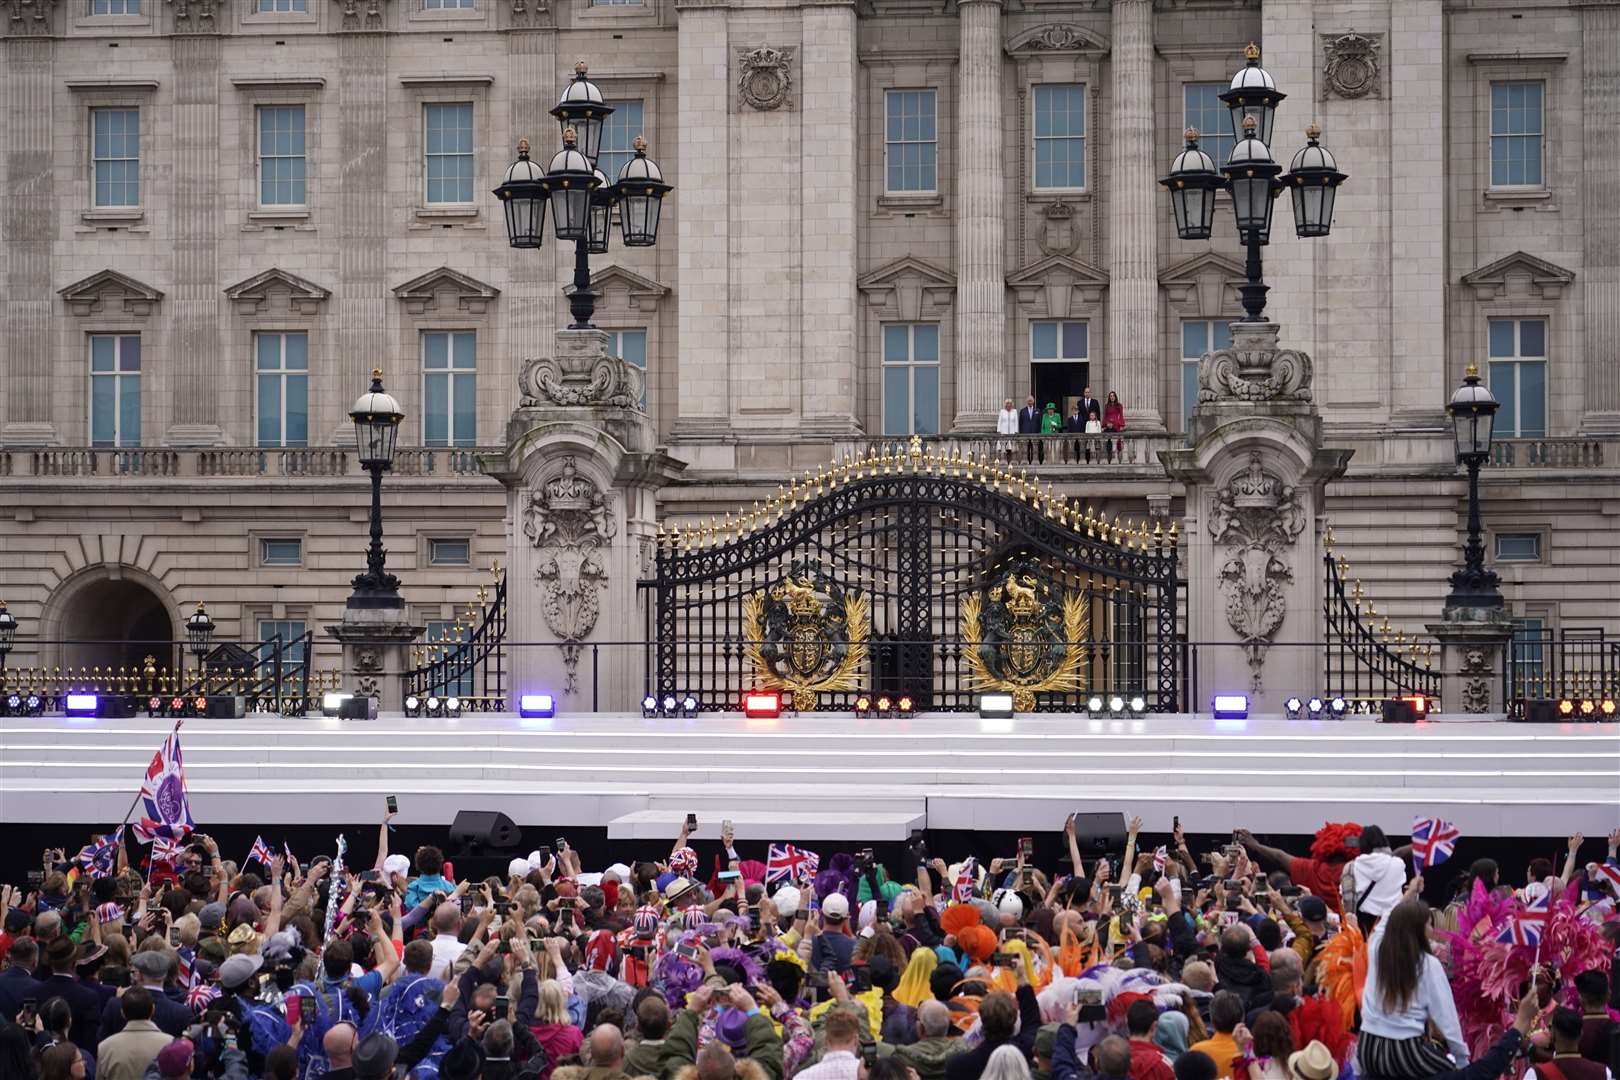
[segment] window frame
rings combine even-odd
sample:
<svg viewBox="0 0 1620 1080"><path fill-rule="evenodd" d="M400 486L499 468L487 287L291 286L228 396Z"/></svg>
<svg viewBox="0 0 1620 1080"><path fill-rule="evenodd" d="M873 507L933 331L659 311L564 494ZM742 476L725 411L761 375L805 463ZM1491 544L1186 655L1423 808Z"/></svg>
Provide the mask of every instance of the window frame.
<svg viewBox="0 0 1620 1080"><path fill-rule="evenodd" d="M87 444L95 448L112 450L141 448L144 423L144 397L141 378L145 368L145 344L139 331L98 330L86 334L86 360L89 379L86 406ZM97 378L113 380L113 438L110 443L95 440L96 401L95 388ZM133 441L126 441L123 430L125 379L135 379L136 425ZM99 373L95 367L95 342L99 339L109 339L114 343L113 369ZM124 342L129 339L136 340L137 366L129 371L124 369Z"/></svg>
<svg viewBox="0 0 1620 1080"><path fill-rule="evenodd" d="M423 207L431 209L470 209L476 207L477 195L477 103L473 98L458 99L421 101L420 128L422 143L422 184L420 189ZM429 151L429 117L432 110L466 107L468 115L467 131L470 141L467 151L451 154ZM471 167L466 200L435 200L431 198L430 160L434 158L467 157Z"/></svg>
<svg viewBox="0 0 1620 1080"><path fill-rule="evenodd" d="M309 106L303 102L255 102L252 106L254 115L255 155L255 205L260 211L281 212L294 212L307 210L309 202ZM293 160L295 155L265 155L264 150L264 115L269 110L282 111L295 109L302 113L301 152L295 158L303 163L302 176L299 182L302 199L296 202L266 202L264 196L265 175L264 175L265 160Z"/></svg>
<svg viewBox="0 0 1620 1080"><path fill-rule="evenodd" d="M609 336L609 353L638 368L643 374L643 389L641 403L642 410L647 411L651 385L649 370L650 363L649 348L651 341L651 326L638 326L612 327L604 326L600 328ZM640 334L642 339L642 361L639 365L632 359L623 356L623 337L628 334Z"/></svg>
<svg viewBox="0 0 1620 1080"><path fill-rule="evenodd" d="M1484 382L1487 387L1494 387L1497 365L1512 366L1514 381L1513 408L1514 427L1510 433L1501 427L1503 416L1498 411L1492 438L1525 439L1546 438L1550 430L1551 408L1549 376L1553 326L1551 317L1544 314L1529 313L1521 315L1486 316ZM1524 366L1538 363L1542 370L1542 392L1540 430L1524 433L1521 383ZM1512 356L1492 357L1491 325L1498 322L1512 323L1513 329L1513 352ZM1522 352L1522 325L1526 322L1538 322L1542 325L1543 351L1541 356L1525 356ZM1504 395L1494 394L1501 401Z"/></svg>
<svg viewBox="0 0 1620 1080"><path fill-rule="evenodd" d="M1182 418L1182 433L1190 432L1191 411L1187 399L1187 374L1190 367L1192 374L1193 406L1196 406L1197 368L1203 354L1231 346L1230 319L1222 317L1205 317L1179 318L1177 327L1181 332L1181 343L1179 349L1181 361L1180 403ZM1186 351L1186 330L1189 324L1204 324L1206 349L1197 356L1189 356ZM1217 327L1223 328L1227 339L1225 345L1216 343Z"/></svg>
<svg viewBox="0 0 1620 1080"><path fill-rule="evenodd" d="M1538 531L1508 531L1502 530L1492 532L1492 561L1502 563L1539 563L1543 561L1544 552L1543 535ZM1528 539L1532 541L1533 553L1526 555L1503 555L1503 541L1510 538L1516 540Z"/></svg>
<svg viewBox="0 0 1620 1080"><path fill-rule="evenodd" d="M256 535L254 539L256 544L257 564L261 568L277 569L300 568L304 565L305 555L305 545L303 536L269 535ZM269 547L273 544L297 544L297 555L294 560L271 559Z"/></svg>
<svg viewBox="0 0 1620 1080"><path fill-rule="evenodd" d="M446 535L425 537L426 550L423 562L430 567L468 567L472 565L473 551L473 541L471 535ZM465 548L465 557L458 560L440 559L436 553L440 544L459 544Z"/></svg>
<svg viewBox="0 0 1620 1080"><path fill-rule="evenodd" d="M139 104L98 104L89 106L89 138L88 142L89 172L89 210L97 213L123 215L138 215L144 211L145 188L141 147L143 132L143 110ZM135 117L135 157L102 157L97 156L97 120L100 115L113 113L133 113ZM134 162L135 201L131 203L99 203L97 171L101 161L114 162Z"/></svg>
<svg viewBox="0 0 1620 1080"><path fill-rule="evenodd" d="M879 351L880 367L879 390L879 424L884 437L941 434L943 403L941 362L943 333L939 320L884 320L879 327ZM897 369L904 369L906 373L907 401L907 430L903 432L890 432L887 423L889 401L887 373ZM933 368L935 383L935 412L933 430L917 430L917 406L916 383L918 369ZM900 327L906 328L907 350L905 360L890 360L886 346L889 330ZM934 360L917 360L916 337L918 328L931 329L934 335Z"/></svg>
<svg viewBox="0 0 1620 1080"><path fill-rule="evenodd" d="M423 327L418 331L421 408L421 445L426 448L449 449L477 447L478 413L478 332L476 327ZM428 430L429 379L434 376L446 378L446 437L443 443L430 441ZM473 399L472 407L473 429L469 440L458 443L455 422L457 400L453 375L471 374ZM428 369L428 339L433 336L446 337L446 367ZM455 367L456 352L455 343L459 336L471 337L473 362L469 368Z"/></svg>
<svg viewBox="0 0 1620 1080"><path fill-rule="evenodd" d="M1091 363L1089 346L1091 339L1089 319L1065 318L1040 318L1028 320L1028 347L1026 358L1029 363ZM1035 357L1035 334L1038 326L1053 325L1057 327L1057 356L1039 358ZM1065 356L1063 352L1065 335L1062 329L1068 325L1077 325L1085 327L1086 355L1078 357Z"/></svg>
<svg viewBox="0 0 1620 1080"><path fill-rule="evenodd" d="M1220 111L1218 133L1213 135L1200 124L1194 123L1189 113L1188 94L1195 88L1213 88L1217 94L1228 89L1228 83L1222 80L1188 79L1181 83L1182 99L1183 128L1194 127L1199 130L1200 147L1214 159L1217 169L1225 164L1237 140L1230 130L1230 120L1226 105L1217 101L1217 106ZM1214 150L1225 146L1224 153L1217 154ZM1215 146L1213 150L1210 144L1213 139Z"/></svg>
<svg viewBox="0 0 1620 1080"><path fill-rule="evenodd" d="M939 92L937 87L920 86L912 87L897 86L883 88L883 148L882 189L884 196L891 198L935 199L940 195ZM932 105L933 139L891 139L889 129L889 103L891 96L897 94L926 94ZM915 146L928 145L933 146L932 185L926 188L890 188L890 149L895 146Z"/></svg>
<svg viewBox="0 0 1620 1080"><path fill-rule="evenodd" d="M1028 93L1030 144L1029 191L1041 195L1082 194L1090 191L1088 111L1090 107L1089 87L1084 81L1071 82L1037 82L1030 85ZM1081 130L1080 135L1040 136L1037 130L1038 101L1041 90L1060 89L1080 90L1079 115ZM1042 141L1053 142L1078 142L1081 182L1078 186L1066 185L1045 186L1039 183L1039 151Z"/></svg>
<svg viewBox="0 0 1620 1080"><path fill-rule="evenodd" d="M305 448L309 445L309 394L310 368L309 357L310 335L307 329L283 329L261 328L250 332L250 355L254 397L253 436L255 446L262 449ZM279 418L280 441L272 443L263 442L260 435L263 404L260 389L260 379L266 376L277 376L281 384ZM304 381L305 438L300 442L289 442L287 435L287 380L300 375ZM260 354L259 341L270 337L281 339L278 351L279 367L267 370L259 367ZM301 370L287 367L286 339L290 336L304 337L304 355L305 365Z"/></svg>
<svg viewBox="0 0 1620 1080"><path fill-rule="evenodd" d="M142 17L145 13L142 8L142 0L88 0L88 17L94 18L117 17ZM115 4L121 5L122 10L114 11L109 9ZM98 12L97 8L102 5L108 6L109 10Z"/></svg>
<svg viewBox="0 0 1620 1080"><path fill-rule="evenodd" d="M602 142L598 159L598 166L607 178L610 184L616 182L618 175L618 169L609 170L601 165L602 160L612 154L622 155L626 163L634 157L633 141L637 135L646 136L647 101L642 98L617 99L613 103L615 111L606 118L603 125ZM610 149L608 143L610 133L616 130L615 119L628 110L630 106L636 107L641 115L637 130L628 133L625 145L621 148Z"/></svg>
<svg viewBox="0 0 1620 1080"><path fill-rule="evenodd" d="M1549 86L1548 78L1489 78L1486 104L1487 122L1487 142L1486 167L1488 172L1486 188L1492 192L1515 193L1544 191L1548 188L1547 175L1548 157L1546 144L1548 136L1547 105ZM1533 132L1495 132L1496 105L1495 100L1497 89L1533 85L1540 89L1538 116L1539 131ZM1535 182L1497 184L1496 177L1497 140L1519 140L1536 138L1539 151L1537 166L1538 178Z"/></svg>
<svg viewBox="0 0 1620 1080"><path fill-rule="evenodd" d="M306 15L310 14L308 0L255 0L251 10L247 14L262 16L275 16ZM277 5L284 2L289 6L283 8ZM267 3L272 6L266 8Z"/></svg>

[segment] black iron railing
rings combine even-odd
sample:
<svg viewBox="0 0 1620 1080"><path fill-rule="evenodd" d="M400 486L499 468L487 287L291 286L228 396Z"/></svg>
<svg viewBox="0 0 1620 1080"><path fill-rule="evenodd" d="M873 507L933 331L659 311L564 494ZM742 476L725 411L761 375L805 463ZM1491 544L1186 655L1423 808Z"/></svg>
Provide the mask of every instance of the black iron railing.
<svg viewBox="0 0 1620 1080"><path fill-rule="evenodd" d="M1327 694L1366 707L1388 698L1409 695L1438 699L1442 674L1433 669L1433 649L1389 628L1387 617L1381 626L1364 622L1364 602L1359 583L1348 589L1344 580L1345 564L1334 556L1331 547L1324 553L1324 685ZM1370 620L1372 604L1365 605Z"/></svg>
<svg viewBox="0 0 1620 1080"><path fill-rule="evenodd" d="M456 697L463 711L506 711L509 707L506 691L506 657L504 645L507 628L507 581L504 573L498 582L491 602L484 606L476 624L463 627L458 622L459 639L428 643L415 651L421 662L403 675L404 697Z"/></svg>
<svg viewBox="0 0 1620 1080"><path fill-rule="evenodd" d="M1519 627L1508 644L1504 668L1504 695L1511 708L1526 702L1569 699L1575 702L1613 700L1620 695L1620 639L1600 627L1565 627L1561 629Z"/></svg>

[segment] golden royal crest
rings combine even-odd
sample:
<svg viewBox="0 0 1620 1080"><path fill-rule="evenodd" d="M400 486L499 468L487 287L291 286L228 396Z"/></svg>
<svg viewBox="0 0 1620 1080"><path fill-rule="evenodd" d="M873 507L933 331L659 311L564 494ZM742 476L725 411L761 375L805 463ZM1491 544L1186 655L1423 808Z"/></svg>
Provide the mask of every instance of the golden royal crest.
<svg viewBox="0 0 1620 1080"><path fill-rule="evenodd" d="M1016 709L1027 712L1035 707L1035 694L1045 692L1070 692L1080 690L1085 638L1089 629L1089 613L1081 597L1065 592L1060 603L1035 561L1022 559L1000 575L984 597L974 594L961 603L961 631L968 668L967 683L972 689L1012 692Z"/></svg>
<svg viewBox="0 0 1620 1080"><path fill-rule="evenodd" d="M870 616L868 599L856 592L844 590L810 562L795 565L777 586L749 595L744 604L744 633L748 640L747 651L758 685L810 696L811 702L795 701L799 708L812 707L815 693L854 690L860 685L859 672L866 658Z"/></svg>

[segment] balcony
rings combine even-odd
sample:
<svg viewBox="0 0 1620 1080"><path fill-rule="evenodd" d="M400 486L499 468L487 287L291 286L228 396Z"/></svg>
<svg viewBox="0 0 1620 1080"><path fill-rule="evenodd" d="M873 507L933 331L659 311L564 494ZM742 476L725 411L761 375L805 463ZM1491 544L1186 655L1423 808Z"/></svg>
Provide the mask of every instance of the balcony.
<svg viewBox="0 0 1620 1080"><path fill-rule="evenodd" d="M1112 435L944 435L923 437L925 449L946 458L971 457L975 460L992 459L1006 465L1036 472L1081 469L1113 471L1131 475L1145 470L1155 476L1163 477L1157 451L1185 446L1185 436L1178 434L1139 434L1121 433ZM910 437L874 437L836 442L833 456L835 461L905 451Z"/></svg>
<svg viewBox="0 0 1620 1080"><path fill-rule="evenodd" d="M1489 467L1503 469L1599 469L1620 464L1620 439L1587 436L1578 437L1499 439L1492 443Z"/></svg>
<svg viewBox="0 0 1620 1080"><path fill-rule="evenodd" d="M267 448L154 448L122 449L63 447L59 448L0 450L0 479L45 478L57 479L150 480L205 478L281 478L295 479L364 478L353 447ZM446 481L481 477L480 455L502 453L501 448L400 448L390 476Z"/></svg>

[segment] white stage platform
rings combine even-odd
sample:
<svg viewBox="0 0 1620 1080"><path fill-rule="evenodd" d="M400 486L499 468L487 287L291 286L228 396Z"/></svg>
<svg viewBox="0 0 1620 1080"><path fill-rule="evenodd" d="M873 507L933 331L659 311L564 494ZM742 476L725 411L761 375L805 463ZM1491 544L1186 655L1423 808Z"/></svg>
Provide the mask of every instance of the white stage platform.
<svg viewBox="0 0 1620 1080"><path fill-rule="evenodd" d="M564 715L550 721L486 713L448 720L388 716L372 722L255 716L240 720L186 720L182 734L188 783L198 819L217 824L355 823L374 820L381 793L401 795L401 824L445 824L460 809L500 809L521 824L608 828L610 837L668 837L688 810L711 822L731 817L741 840L902 840L915 827L1001 831L1052 829L1075 810L1122 810L1141 814L1149 831L1168 831L1173 814L1195 833L1221 833L1240 825L1262 832L1304 834L1328 819L1403 822L1415 814L1438 814L1475 836L1599 835L1620 824L1620 725L1439 722L1390 727L1369 721L1214 720L1206 716L1153 716L1134 721L1045 714L995 722L955 713L882 720L823 713L760 721L729 714L668 721L607 714ZM120 820L170 722L160 719L90 720L0 718L0 821L94 823Z"/></svg>

